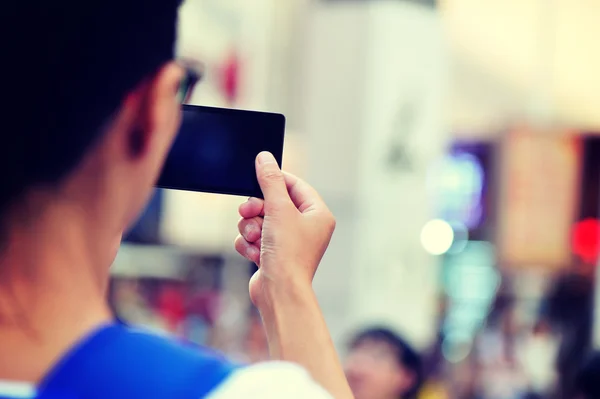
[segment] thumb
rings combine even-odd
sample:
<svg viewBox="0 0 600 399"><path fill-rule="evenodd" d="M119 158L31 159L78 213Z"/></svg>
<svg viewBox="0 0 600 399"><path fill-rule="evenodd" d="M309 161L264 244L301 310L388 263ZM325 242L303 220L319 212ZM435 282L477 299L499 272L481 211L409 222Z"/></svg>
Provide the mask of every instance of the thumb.
<svg viewBox="0 0 600 399"><path fill-rule="evenodd" d="M296 207L302 214L311 211L322 210L327 208L321 197L319 195L316 190L303 180L287 172L283 172L285 181L290 198Z"/></svg>
<svg viewBox="0 0 600 399"><path fill-rule="evenodd" d="M266 203L276 201L278 202L285 201L291 202L287 189L283 173L272 154L268 152L262 152L257 156L256 165L257 178Z"/></svg>

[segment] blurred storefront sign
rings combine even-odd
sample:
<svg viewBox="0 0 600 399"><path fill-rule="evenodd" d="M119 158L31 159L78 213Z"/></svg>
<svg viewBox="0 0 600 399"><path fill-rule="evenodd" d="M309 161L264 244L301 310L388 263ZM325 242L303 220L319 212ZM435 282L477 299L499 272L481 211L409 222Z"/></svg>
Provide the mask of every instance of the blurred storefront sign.
<svg viewBox="0 0 600 399"><path fill-rule="evenodd" d="M436 181L432 185L432 199L438 203L436 208L444 220L460 222L471 229L478 227L483 218L483 206L482 202L484 182L484 172L480 162L474 155L465 152L448 155L441 160L432 176Z"/></svg>
<svg viewBox="0 0 600 399"><path fill-rule="evenodd" d="M501 181L498 226L499 260L505 265L520 268L533 265L556 269L568 266L571 260L570 236L571 228L575 218L578 201L578 180L581 164L581 155L580 142L577 137L558 132L518 129L507 135L502 147Z"/></svg>
<svg viewBox="0 0 600 399"><path fill-rule="evenodd" d="M490 228L493 217L493 209L491 184L494 180L494 145L487 142L474 141L472 142L455 142L450 149L448 154L431 167L428 177L428 182L430 194L430 201L434 206L437 217L447 221L454 226L461 226L468 231L468 237L473 240L491 240Z"/></svg>

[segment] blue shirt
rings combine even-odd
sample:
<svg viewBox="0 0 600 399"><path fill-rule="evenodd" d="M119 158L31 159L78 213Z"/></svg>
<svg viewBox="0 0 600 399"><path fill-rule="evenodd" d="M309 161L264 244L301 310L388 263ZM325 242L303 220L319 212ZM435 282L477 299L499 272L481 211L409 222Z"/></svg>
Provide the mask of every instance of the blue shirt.
<svg viewBox="0 0 600 399"><path fill-rule="evenodd" d="M291 364L275 362L246 367L234 365L221 356L207 349L184 344L143 331L118 324L112 324L98 329L72 348L50 371L38 386L9 382L0 383L0 399L34 398L47 399L162 398L193 399L200 398L221 399L242 398L331 399L330 395L319 386L299 367Z"/></svg>

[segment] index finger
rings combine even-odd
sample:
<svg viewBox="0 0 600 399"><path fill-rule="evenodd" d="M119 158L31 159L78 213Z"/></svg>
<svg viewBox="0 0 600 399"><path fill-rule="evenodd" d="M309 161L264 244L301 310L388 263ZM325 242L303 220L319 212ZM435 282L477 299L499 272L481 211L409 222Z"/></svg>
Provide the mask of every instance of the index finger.
<svg viewBox="0 0 600 399"><path fill-rule="evenodd" d="M316 190L303 180L287 172L283 172L286 185L289 194L292 201L298 210L303 213L313 210L317 210L325 207L324 202Z"/></svg>
<svg viewBox="0 0 600 399"><path fill-rule="evenodd" d="M264 216L264 200L254 197L250 197L246 202L242 203L239 207L239 214L244 218L249 219L258 216Z"/></svg>

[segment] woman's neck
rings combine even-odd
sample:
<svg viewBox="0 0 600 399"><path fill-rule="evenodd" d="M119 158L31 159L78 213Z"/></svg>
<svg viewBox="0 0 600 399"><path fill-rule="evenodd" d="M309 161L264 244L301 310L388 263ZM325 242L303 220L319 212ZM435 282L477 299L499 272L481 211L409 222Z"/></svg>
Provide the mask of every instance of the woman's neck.
<svg viewBox="0 0 600 399"><path fill-rule="evenodd" d="M35 225L19 226L11 230L0 257L0 380L39 382L47 372L71 346L94 329L110 320L112 316L106 304L106 288L109 276L109 265L102 265L94 256L101 253L100 245L106 241L92 232L103 230L85 225L83 218L63 212L60 216L46 215L38 220Z"/></svg>

